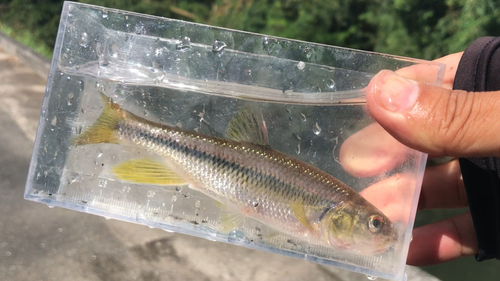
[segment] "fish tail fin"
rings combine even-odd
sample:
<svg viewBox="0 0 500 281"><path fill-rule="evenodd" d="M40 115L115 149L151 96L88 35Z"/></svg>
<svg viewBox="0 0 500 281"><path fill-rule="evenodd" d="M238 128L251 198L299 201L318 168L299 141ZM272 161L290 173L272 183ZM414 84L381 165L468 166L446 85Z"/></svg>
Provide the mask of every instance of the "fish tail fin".
<svg viewBox="0 0 500 281"><path fill-rule="evenodd" d="M104 104L102 113L95 123L88 128L82 133L78 136L71 140L71 144L76 145L80 145L102 143L118 143L117 124L125 118L125 112L115 103L101 92L100 97Z"/></svg>

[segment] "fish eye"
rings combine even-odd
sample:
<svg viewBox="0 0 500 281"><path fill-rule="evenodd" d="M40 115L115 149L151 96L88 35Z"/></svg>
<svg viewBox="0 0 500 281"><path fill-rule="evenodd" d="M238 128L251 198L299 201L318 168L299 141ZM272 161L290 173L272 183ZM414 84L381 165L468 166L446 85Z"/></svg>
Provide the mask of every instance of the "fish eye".
<svg viewBox="0 0 500 281"><path fill-rule="evenodd" d="M374 214L369 217L368 226L369 230L373 233L377 233L378 232L382 229L384 222L383 218L381 216Z"/></svg>

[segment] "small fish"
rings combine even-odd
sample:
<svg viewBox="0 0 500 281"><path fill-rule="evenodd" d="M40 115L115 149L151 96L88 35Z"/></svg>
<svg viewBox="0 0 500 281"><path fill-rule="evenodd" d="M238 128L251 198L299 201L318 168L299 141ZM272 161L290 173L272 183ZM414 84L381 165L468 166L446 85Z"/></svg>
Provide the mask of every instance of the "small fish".
<svg viewBox="0 0 500 281"><path fill-rule="evenodd" d="M262 115L250 107L245 107L230 121L226 133L227 138L220 138L146 120L125 110L101 93L105 108L97 121L71 142L76 145L107 143L143 147L163 157L163 162L147 158L127 161L114 167L112 172L117 179L130 182L160 185L186 185L207 195L219 202L224 211L221 217L221 230L228 231L236 227L245 216L255 219L279 231L311 243L367 255L383 253L397 241L397 235L392 223L384 214L348 186L332 176L317 168L271 148L268 143L267 131Z"/></svg>

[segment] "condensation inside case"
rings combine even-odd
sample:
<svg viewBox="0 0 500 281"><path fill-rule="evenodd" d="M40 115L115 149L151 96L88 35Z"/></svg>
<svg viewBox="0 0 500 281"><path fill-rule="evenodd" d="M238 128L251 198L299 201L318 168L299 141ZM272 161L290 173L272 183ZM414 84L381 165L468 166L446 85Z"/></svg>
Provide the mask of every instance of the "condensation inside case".
<svg viewBox="0 0 500 281"><path fill-rule="evenodd" d="M232 30L71 2L64 5L25 194L26 199L56 206L233 244L334 266L374 276L397 280L404 280L404 268L426 159L425 155L400 145L398 155L406 155L394 167L374 175L354 175L344 170L339 158L343 143L361 131L378 126L366 111L363 90L374 75L383 69L396 70L414 65L425 66L436 78L431 84L441 85L445 66L436 63L298 41ZM142 147L103 143L83 145L73 145L71 140L84 132L98 119L104 108L103 100L98 93L102 93L123 109L142 118L198 134L226 139L226 131L232 120L244 107L258 108L262 114L271 148L317 168L341 181L363 196L393 221L398 236L396 242L382 253L367 254L318 244L281 232L271 223L265 223L248 215L229 231L221 229L221 215L225 212L216 201L202 192L187 185L169 186L136 183L119 180L113 173L113 166L139 157L162 160L162 156ZM347 150L347 157L363 161L363 155ZM379 135L360 140L369 147ZM394 150L387 150L379 157L390 158ZM371 189L382 185L389 188L381 188L376 197Z"/></svg>

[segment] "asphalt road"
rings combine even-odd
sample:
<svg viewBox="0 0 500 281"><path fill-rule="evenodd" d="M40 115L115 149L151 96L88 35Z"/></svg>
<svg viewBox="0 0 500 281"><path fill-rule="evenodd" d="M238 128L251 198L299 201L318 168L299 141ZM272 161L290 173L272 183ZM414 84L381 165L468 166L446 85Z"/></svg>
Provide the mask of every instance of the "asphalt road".
<svg viewBox="0 0 500 281"><path fill-rule="evenodd" d="M0 49L0 280L6 281L39 280L75 281L82 280L124 281L129 280L149 281L172 280L288 280L336 280L367 280L366 276L287 257L244 248L150 228L59 208L49 208L45 205L23 200L23 194L46 82L17 58ZM408 280L438 280L415 268L408 267Z"/></svg>

